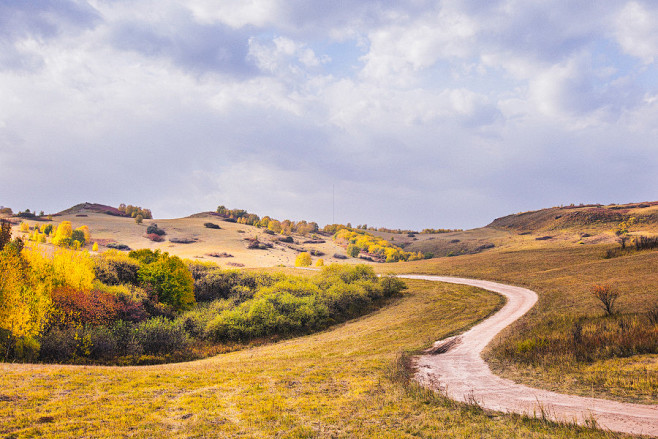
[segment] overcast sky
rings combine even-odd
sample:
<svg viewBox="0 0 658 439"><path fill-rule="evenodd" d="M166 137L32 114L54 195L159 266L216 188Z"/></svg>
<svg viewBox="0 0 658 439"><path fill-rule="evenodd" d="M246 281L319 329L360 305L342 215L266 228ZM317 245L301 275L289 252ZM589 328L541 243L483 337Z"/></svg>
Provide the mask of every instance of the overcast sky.
<svg viewBox="0 0 658 439"><path fill-rule="evenodd" d="M585 0L578 1L476 0L449 1L227 0L34 1L4 0L0 4L0 205L55 212L84 201L116 205L123 202L153 209L155 217L179 217L225 205L283 219L308 219L324 224L335 221L401 228L477 227L505 214L557 205L586 202L626 202L658 199L658 6L655 1Z"/></svg>

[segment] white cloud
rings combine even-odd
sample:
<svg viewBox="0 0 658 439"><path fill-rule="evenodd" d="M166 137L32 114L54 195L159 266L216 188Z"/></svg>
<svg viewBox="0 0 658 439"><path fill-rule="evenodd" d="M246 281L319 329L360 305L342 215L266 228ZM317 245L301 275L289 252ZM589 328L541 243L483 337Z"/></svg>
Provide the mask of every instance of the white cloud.
<svg viewBox="0 0 658 439"><path fill-rule="evenodd" d="M646 63L653 63L658 55L658 26L655 25L658 21L658 10L655 6L651 7L638 2L629 2L622 10L618 16L616 22L616 36L620 45L626 53L641 59Z"/></svg>
<svg viewBox="0 0 658 439"><path fill-rule="evenodd" d="M157 215L176 216L225 204L266 214L330 221L326 207L329 186L335 184L341 196L339 220L399 227L466 227L484 224L495 215L558 203L652 198L655 185L656 148L645 140L655 138L658 94L653 63L656 45L652 27L642 20L655 14L646 4L605 1L590 6L519 1L324 2L196 1L183 5L174 1L96 2L93 10L49 11L49 20L15 21L11 31L0 29L0 95L6 105L0 106L0 185L23 188L4 196L2 203L16 209L58 210L79 201L131 202L152 207ZM651 164L628 173L635 161Z"/></svg>

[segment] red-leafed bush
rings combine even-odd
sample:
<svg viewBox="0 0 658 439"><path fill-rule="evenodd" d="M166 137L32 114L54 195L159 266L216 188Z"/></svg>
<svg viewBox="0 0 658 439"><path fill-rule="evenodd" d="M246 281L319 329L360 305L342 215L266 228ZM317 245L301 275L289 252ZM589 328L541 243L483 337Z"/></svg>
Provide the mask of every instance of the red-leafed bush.
<svg viewBox="0 0 658 439"><path fill-rule="evenodd" d="M55 308L54 316L54 323L62 327L68 327L80 324L102 325L110 323L118 318L121 306L114 294L94 290L90 291L82 291L67 287L55 289L52 294L53 304Z"/></svg>
<svg viewBox="0 0 658 439"><path fill-rule="evenodd" d="M160 242L164 241L164 237L158 234L154 233L150 233L145 235L145 237L155 242Z"/></svg>

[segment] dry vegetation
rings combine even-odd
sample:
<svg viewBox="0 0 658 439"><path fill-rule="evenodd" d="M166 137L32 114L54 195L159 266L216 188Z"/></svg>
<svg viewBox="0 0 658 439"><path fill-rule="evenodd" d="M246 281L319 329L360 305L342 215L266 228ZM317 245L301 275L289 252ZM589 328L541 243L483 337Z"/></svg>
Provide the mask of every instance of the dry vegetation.
<svg viewBox="0 0 658 439"><path fill-rule="evenodd" d="M537 240L535 248L508 251L496 250L482 254L402 264L394 266L396 272L450 275L494 280L530 288L539 294L539 302L528 314L501 334L489 349L487 359L497 373L517 381L566 393L575 393L589 396L594 395L625 401L656 404L658 397L658 354L642 354L643 350L623 345L641 335L655 353L658 328L650 322L650 313L658 303L658 252L648 251L612 259L603 259L607 245L567 247ZM605 319L598 300L591 293L592 286L603 283L612 284L621 294L616 304L619 315ZM572 343L579 325L587 337L595 333L601 336L594 346L602 352L578 358L578 346ZM558 344L569 349L558 349ZM626 331L627 337L620 337Z"/></svg>
<svg viewBox="0 0 658 439"><path fill-rule="evenodd" d="M500 305L499 296L469 287L448 286L409 280L410 289L402 299L387 308L322 333L195 362L160 366L124 368L2 364L0 378L0 434L10 437L270 437L295 438L318 437L373 437L394 438L417 437L503 437L566 438L577 437L600 438L614 436L578 427L562 426L518 416L500 416L486 413L476 407L457 404L404 383L394 365L402 350L424 348L432 341L460 330L487 315Z"/></svg>
<svg viewBox="0 0 658 439"><path fill-rule="evenodd" d="M409 383L406 369L399 367L401 354L428 346L430 342L462 330L501 306L498 296L472 288L408 280L410 288L403 298L377 312L318 334L249 349L191 363L125 368L0 364L0 435L11 437L35 436L238 437L623 437L597 431L514 416L485 413L475 406L459 405ZM530 313L498 336L485 355L494 370L503 376L538 387L590 396L600 396L624 401L656 404L658 400L658 354L648 354L632 345L624 352L614 350L641 332L647 344L655 346L658 314L658 254L655 250L627 251L605 260L607 250L619 247L615 226L632 215L641 219L625 233L652 237L658 235L658 205L628 207L572 206L508 216L482 229L435 234L378 234L409 251L435 252L438 257L453 251L454 257L374 266L382 272L433 274L479 278L528 287L539 293L539 303ZM90 213L82 219L101 244L115 241L136 248L159 248L182 257L202 259L203 254L234 254L228 259L205 257L222 265L238 264L250 267L293 265L299 252L248 225L217 221L221 229L206 228L209 216L156 221L168 236L197 238L197 242L183 245L153 242L143 237L150 220L138 226L133 219ZM608 285L619 293L615 315L606 318L591 290L594 285ZM306 244L294 237L298 245L330 255L345 253L331 241ZM244 237L274 244L266 250L248 250ZM578 354L577 339L595 345L597 355ZM75 228L84 223L72 216L55 218L55 222L70 220ZM485 243L495 245L469 255ZM327 263L339 259L323 256Z"/></svg>

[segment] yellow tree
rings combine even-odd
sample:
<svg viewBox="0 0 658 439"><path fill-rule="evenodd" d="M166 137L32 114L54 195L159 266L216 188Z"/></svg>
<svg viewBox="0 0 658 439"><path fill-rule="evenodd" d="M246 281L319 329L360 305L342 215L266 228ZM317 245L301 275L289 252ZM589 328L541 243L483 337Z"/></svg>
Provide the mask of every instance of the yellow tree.
<svg viewBox="0 0 658 439"><path fill-rule="evenodd" d="M77 228L76 230L83 232L85 243L89 243L91 239L91 235L89 227L86 225L82 225L82 226Z"/></svg>
<svg viewBox="0 0 658 439"><path fill-rule="evenodd" d="M0 253L0 328L5 330L15 337L27 337L39 334L46 321L51 307L50 294L51 289L49 284L40 282L32 271L30 266L15 249L10 246Z"/></svg>
<svg viewBox="0 0 658 439"><path fill-rule="evenodd" d="M312 261L312 260L311 256L309 252L303 252L298 255L295 261L295 266L300 267L306 267L311 265Z"/></svg>
<svg viewBox="0 0 658 439"><path fill-rule="evenodd" d="M70 221L62 221L57 228L54 236L52 239L52 243L55 245L68 245L73 232L72 226Z"/></svg>

